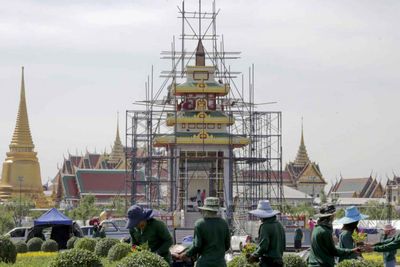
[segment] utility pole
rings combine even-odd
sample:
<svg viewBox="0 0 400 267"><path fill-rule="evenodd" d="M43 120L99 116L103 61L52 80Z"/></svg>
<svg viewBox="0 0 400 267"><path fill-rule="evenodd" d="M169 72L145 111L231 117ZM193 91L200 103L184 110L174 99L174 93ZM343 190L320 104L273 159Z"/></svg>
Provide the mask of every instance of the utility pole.
<svg viewBox="0 0 400 267"><path fill-rule="evenodd" d="M388 183L388 193L387 200L388 216L388 223L391 223L392 217L392 202L391 204L392 200L392 185Z"/></svg>
<svg viewBox="0 0 400 267"><path fill-rule="evenodd" d="M22 226L22 205L21 207L22 201L22 184L24 177L22 176L18 176L19 186L19 226Z"/></svg>

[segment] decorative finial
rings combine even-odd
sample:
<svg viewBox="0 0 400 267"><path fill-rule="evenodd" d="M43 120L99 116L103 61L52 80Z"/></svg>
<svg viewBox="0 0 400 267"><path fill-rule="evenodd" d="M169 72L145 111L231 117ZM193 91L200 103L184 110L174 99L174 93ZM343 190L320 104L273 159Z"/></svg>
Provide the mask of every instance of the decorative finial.
<svg viewBox="0 0 400 267"><path fill-rule="evenodd" d="M204 47L201 40L199 40L198 45L196 49L196 56L195 63L196 61L196 66L205 66L205 54Z"/></svg>

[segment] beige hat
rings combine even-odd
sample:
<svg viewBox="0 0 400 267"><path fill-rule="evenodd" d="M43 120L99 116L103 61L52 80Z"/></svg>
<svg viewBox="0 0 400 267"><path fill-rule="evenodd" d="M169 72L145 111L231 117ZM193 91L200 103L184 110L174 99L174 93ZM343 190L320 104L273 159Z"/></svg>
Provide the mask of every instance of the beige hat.
<svg viewBox="0 0 400 267"><path fill-rule="evenodd" d="M395 230L397 229L395 228L390 224L386 224L383 228L384 231L388 231Z"/></svg>
<svg viewBox="0 0 400 267"><path fill-rule="evenodd" d="M199 208L199 209L204 210L213 211L217 212L221 209L220 206L220 202L219 198L213 197L207 197L204 202L204 206L200 207Z"/></svg>

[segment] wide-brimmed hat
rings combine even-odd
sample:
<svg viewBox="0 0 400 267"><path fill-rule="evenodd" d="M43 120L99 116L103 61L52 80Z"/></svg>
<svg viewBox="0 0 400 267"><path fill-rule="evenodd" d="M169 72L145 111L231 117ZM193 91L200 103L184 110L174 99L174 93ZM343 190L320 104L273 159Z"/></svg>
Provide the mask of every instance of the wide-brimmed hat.
<svg viewBox="0 0 400 267"><path fill-rule="evenodd" d="M154 215L154 213L152 209L144 209L141 207L137 205L134 205L129 208L127 213L128 221L126 227L127 229L131 229L135 227L139 224L140 221L147 220L153 217Z"/></svg>
<svg viewBox="0 0 400 267"><path fill-rule="evenodd" d="M272 217L280 213L281 212L277 210L273 210L270 204L269 200L261 200L258 202L257 209L248 212L251 214L257 217L262 218L267 218Z"/></svg>
<svg viewBox="0 0 400 267"><path fill-rule="evenodd" d="M318 218L324 217L328 217L334 215L336 213L336 209L334 205L332 204L324 204L320 207L319 212L319 213L314 216Z"/></svg>
<svg viewBox="0 0 400 267"><path fill-rule="evenodd" d="M219 198L213 197L207 197L204 202L204 204L201 208L200 206L199 209L204 210L217 212L221 210L220 206L220 202Z"/></svg>
<svg viewBox="0 0 400 267"><path fill-rule="evenodd" d="M361 214L358 209L354 206L352 206L345 209L345 216L338 220L337 223L342 224L348 224L352 223L365 219L369 217L368 215Z"/></svg>
<svg viewBox="0 0 400 267"><path fill-rule="evenodd" d="M385 231L389 231L396 230L396 228L395 228L390 224L386 224L385 226L384 224L383 230Z"/></svg>

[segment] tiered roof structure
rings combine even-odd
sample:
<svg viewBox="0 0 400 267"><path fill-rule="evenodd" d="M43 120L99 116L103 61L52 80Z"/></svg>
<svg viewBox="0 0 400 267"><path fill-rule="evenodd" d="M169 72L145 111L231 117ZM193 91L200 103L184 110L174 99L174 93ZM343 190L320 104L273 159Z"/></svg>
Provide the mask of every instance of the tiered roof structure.
<svg viewBox="0 0 400 267"><path fill-rule="evenodd" d="M54 178L55 183L54 190L54 199L57 204L63 200L72 205L76 205L82 196L89 195L95 195L97 203L104 204L109 203L114 197L130 198L130 186L126 184L127 178L131 174L126 171L125 148L122 144L119 132L119 125L117 122L117 131L115 140L112 148L111 153L93 153L87 152L83 156L69 154L67 159L65 158L61 167ZM137 172L138 179L143 181L147 179L143 170ZM153 174L159 173L166 178L166 169L161 172L158 170L154 170ZM140 185L138 195L140 196L146 188Z"/></svg>
<svg viewBox="0 0 400 267"><path fill-rule="evenodd" d="M179 84L174 83L172 89L172 96L182 97L182 101L177 105L175 113L169 113L167 116L167 125L172 127L176 125L176 130L173 134L156 137L154 143L154 147L164 147L172 145L191 145L195 144L208 145L233 145L233 147L242 147L249 144L250 140L245 137L231 136L227 131L227 126L234 125L234 120L233 116L228 116L224 111L224 105L218 105L218 98L226 96L230 90L229 84L215 81L214 74L217 68L214 66L205 66L205 57L204 48L201 40L199 40L196 50L196 66L186 66L186 82Z"/></svg>
<svg viewBox="0 0 400 267"><path fill-rule="evenodd" d="M341 176L339 181L336 182L331 189L330 194L331 198L381 198L385 195L385 190L380 181L370 175L369 177L353 178L345 178Z"/></svg>
<svg viewBox="0 0 400 267"><path fill-rule="evenodd" d="M318 197L322 189L323 191L326 184L327 184L321 172L318 164L311 161L308 155L304 139L304 134L303 127L302 125L301 134L300 145L298 150L297 155L294 161L287 164L282 176L283 178L283 183L288 186L295 188L314 197Z"/></svg>

